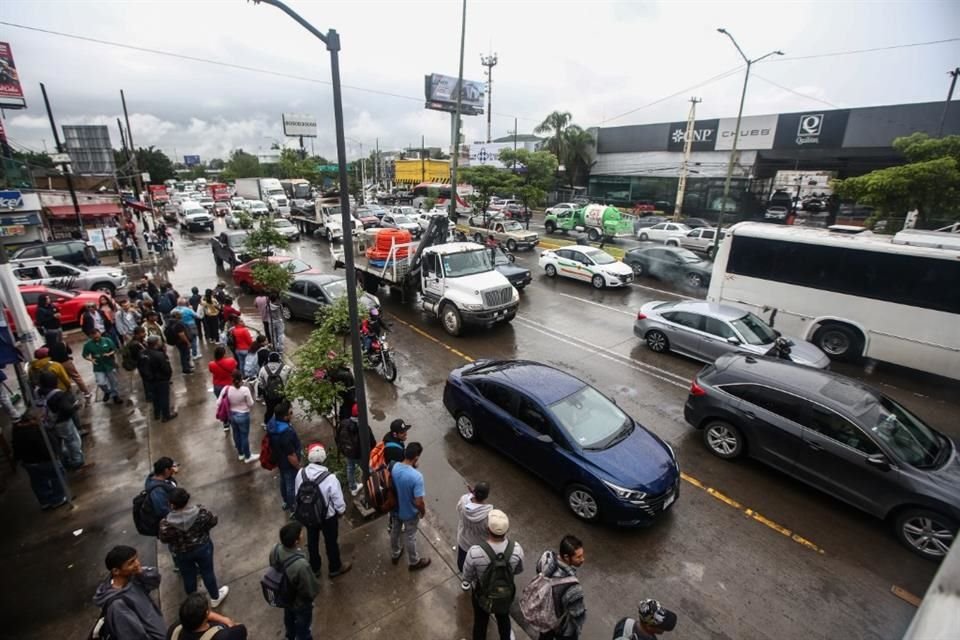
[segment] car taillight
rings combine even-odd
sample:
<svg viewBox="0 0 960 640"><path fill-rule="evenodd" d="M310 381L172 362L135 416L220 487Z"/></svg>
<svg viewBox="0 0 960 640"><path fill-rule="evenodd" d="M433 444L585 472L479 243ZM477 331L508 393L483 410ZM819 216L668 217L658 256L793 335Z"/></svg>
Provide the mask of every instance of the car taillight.
<svg viewBox="0 0 960 640"><path fill-rule="evenodd" d="M636 320L643 320L647 319L647 316L643 313L638 311Z"/></svg>
<svg viewBox="0 0 960 640"><path fill-rule="evenodd" d="M692 381L689 392L693 397L698 397L706 395L706 391L698 384L696 379Z"/></svg>

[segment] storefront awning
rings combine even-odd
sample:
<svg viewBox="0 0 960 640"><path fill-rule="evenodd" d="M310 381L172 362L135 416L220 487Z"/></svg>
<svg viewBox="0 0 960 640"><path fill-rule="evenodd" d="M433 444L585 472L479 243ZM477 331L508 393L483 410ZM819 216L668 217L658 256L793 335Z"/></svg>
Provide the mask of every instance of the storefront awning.
<svg viewBox="0 0 960 640"><path fill-rule="evenodd" d="M128 200L124 200L122 205L144 212L148 212L152 211L151 207L135 201Z"/></svg>
<svg viewBox="0 0 960 640"><path fill-rule="evenodd" d="M105 218L123 214L120 207L117 203L100 203L98 204L83 204L79 205L80 212L82 218ZM45 207L44 209L48 216L55 219L67 219L74 218L76 214L74 206L70 205L58 205Z"/></svg>

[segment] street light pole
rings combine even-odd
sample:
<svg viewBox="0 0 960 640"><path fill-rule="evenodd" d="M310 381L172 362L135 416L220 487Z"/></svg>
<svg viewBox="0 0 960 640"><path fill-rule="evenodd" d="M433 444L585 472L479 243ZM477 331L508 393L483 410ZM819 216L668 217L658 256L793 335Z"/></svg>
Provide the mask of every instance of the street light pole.
<svg viewBox="0 0 960 640"><path fill-rule="evenodd" d="M753 60L749 59L740 47L732 35L725 28L718 28L717 31L727 36L736 48L746 64L746 71L741 96L729 160L726 175L717 226L718 230L714 239L714 256L718 250L724 214L729 195L733 169L737 151L742 115L750 72L753 64L773 55L784 55L783 51L777 50L773 51Z"/></svg>
<svg viewBox="0 0 960 640"><path fill-rule="evenodd" d="M359 314L357 298L357 282L353 251L352 232L353 226L349 203L348 176L346 157L346 145L343 116L341 84L338 54L341 47L339 34L332 28L324 35L280 0L254 0L255 4L263 3L279 8L327 46L330 56L334 110L342 227L344 231L344 261L347 284L347 295L350 324L352 359L355 381L355 396L357 405L360 447L360 465L365 481L369 476L369 453L373 444L369 439L368 418L365 395L364 372L359 329Z"/></svg>
<svg viewBox="0 0 960 640"><path fill-rule="evenodd" d="M448 214L449 219L455 224L457 220L458 186L457 174L459 157L462 97L465 34L466 14L466 0L462 1L461 36L456 106L454 117L453 154L451 161L451 195Z"/></svg>

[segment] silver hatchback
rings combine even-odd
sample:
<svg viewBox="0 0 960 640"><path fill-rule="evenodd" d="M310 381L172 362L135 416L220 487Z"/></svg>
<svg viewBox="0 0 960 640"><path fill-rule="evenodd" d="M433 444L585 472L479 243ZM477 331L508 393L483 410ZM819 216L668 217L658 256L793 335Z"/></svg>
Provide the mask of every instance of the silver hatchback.
<svg viewBox="0 0 960 640"><path fill-rule="evenodd" d="M761 355L774 355L780 348L789 351L789 359L796 363L820 369L828 368L829 358L814 344L801 339L782 336L757 316L738 307L701 301L679 302L653 301L642 306L634 325L634 334L645 341L650 350L659 353L672 351L710 364L723 354L737 352Z"/></svg>

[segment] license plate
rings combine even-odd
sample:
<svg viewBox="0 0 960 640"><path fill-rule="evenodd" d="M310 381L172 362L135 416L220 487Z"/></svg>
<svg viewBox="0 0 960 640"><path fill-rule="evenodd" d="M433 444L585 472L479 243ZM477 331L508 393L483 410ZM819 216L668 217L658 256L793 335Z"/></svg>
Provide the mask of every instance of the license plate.
<svg viewBox="0 0 960 640"><path fill-rule="evenodd" d="M670 497L666 499L663 505L663 509L665 510L674 502L676 497L676 493L675 493L670 496Z"/></svg>

